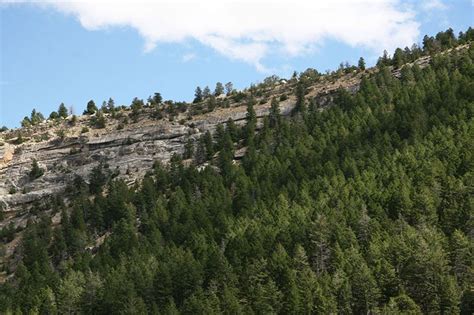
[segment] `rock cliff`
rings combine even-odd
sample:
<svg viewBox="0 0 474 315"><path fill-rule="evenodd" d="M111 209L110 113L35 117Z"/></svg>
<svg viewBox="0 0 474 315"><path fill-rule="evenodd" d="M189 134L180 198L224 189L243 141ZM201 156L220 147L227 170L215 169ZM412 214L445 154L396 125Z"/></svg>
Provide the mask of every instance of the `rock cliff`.
<svg viewBox="0 0 474 315"><path fill-rule="evenodd" d="M143 108L133 122L124 124L122 120L105 113L105 128L96 129L91 123L94 117L87 115L55 121L47 120L33 127L10 130L0 133L0 207L6 218L0 222L0 228L14 221L16 225L25 224L28 214L28 206L34 202L62 193L77 174L87 181L90 171L100 163L130 184L143 177L156 160L166 164L174 153L183 153L185 143L190 139L195 140L208 130L212 132L219 123L226 123L230 117L238 124L245 123L246 109L245 100L237 101L231 97L219 97L219 104L226 102L227 106L219 106L211 112L190 115L189 111L180 112L172 121L166 118L157 120L152 118L152 108ZM306 102L314 101L321 109L331 104L335 92L342 87L352 93L358 90L362 77L377 70L373 68L363 71L355 70L334 76L322 76L310 84L306 90ZM268 115L272 96L280 100L280 109L283 115L289 114L296 103L295 92L297 78L288 81L280 80L260 89L260 96L255 97L255 110L258 118ZM37 161L45 174L36 179L31 179L29 175L33 159ZM429 63L430 57L424 57L414 62L422 68ZM131 114L131 110L123 107L119 114L127 119ZM393 69L392 74L400 77L400 69Z"/></svg>

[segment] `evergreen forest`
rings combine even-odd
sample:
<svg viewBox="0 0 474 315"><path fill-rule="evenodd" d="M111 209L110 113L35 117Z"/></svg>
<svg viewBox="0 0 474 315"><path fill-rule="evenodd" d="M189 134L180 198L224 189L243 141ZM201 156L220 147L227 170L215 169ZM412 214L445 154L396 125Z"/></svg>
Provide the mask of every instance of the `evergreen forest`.
<svg viewBox="0 0 474 315"><path fill-rule="evenodd" d="M67 188L66 198L52 198L46 205L61 216L61 224L53 224L50 216L43 213L41 203L29 210L35 214L22 232L20 255L11 276L0 287L0 312L7 314L472 314L474 309L474 48L470 41L474 35L470 29L462 39L443 32L439 38L428 38L420 54L431 55L429 65L423 68L411 62L410 51L382 57L374 71L364 76L357 91L353 93L340 88L331 105L323 108L317 101L305 98L305 80L298 81L296 109L288 117L280 114L278 98L273 99L270 115L257 119L252 95L247 96L247 117L243 126L229 121L186 148L186 156L175 155L168 165L156 162L142 181L130 187L102 163L86 179L78 177ZM11 240L18 232L12 226L1 230L2 243ZM239 160L234 159L235 151L244 148L246 154ZM201 161L184 165L183 160L192 157ZM401 67L399 77L391 74L394 67ZM454 49L463 40L465 49Z"/></svg>

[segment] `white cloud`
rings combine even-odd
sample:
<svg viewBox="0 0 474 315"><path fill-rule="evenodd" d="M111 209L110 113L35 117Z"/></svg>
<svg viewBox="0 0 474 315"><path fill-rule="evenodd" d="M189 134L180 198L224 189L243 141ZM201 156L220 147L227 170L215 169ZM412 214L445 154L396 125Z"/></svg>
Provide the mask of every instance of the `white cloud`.
<svg viewBox="0 0 474 315"><path fill-rule="evenodd" d="M192 53L187 53L183 55L181 59L184 63L191 61L197 58L196 54Z"/></svg>
<svg viewBox="0 0 474 315"><path fill-rule="evenodd" d="M424 0L423 2L422 0L422 5L421 5L423 9L428 11L435 10L445 10L447 9L447 5L440 0Z"/></svg>
<svg viewBox="0 0 474 315"><path fill-rule="evenodd" d="M161 43L177 43L193 39L214 49L225 56L251 64L261 71L265 71L263 64L265 57L271 54L286 54L292 56L302 54L322 45L325 39L336 39L349 45L367 48L378 54L386 49L392 52L394 48L408 46L415 42L419 34L419 23L415 21L415 13L397 0L336 0L332 1L300 0L285 1L273 0L202 0L194 2L178 0L160 0L151 2L97 1L66 2L62 1L50 1L43 5L77 17L83 27L89 30L99 30L112 27L127 26L136 29L145 41L144 51L150 51Z"/></svg>

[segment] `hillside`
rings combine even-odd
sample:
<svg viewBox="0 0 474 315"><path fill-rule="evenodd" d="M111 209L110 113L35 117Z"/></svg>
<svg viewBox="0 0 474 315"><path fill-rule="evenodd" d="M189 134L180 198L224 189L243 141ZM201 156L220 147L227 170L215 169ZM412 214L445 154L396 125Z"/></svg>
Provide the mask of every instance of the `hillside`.
<svg viewBox="0 0 474 315"><path fill-rule="evenodd" d="M326 75L310 69L287 80L271 77L261 84L189 104L174 103L138 104L76 116L43 120L21 128L0 133L0 203L2 207L2 284L0 288L0 312L76 313L95 314L125 313L136 314L325 314L472 313L474 303L473 280L474 194L474 52L471 29L464 38L445 40L445 32L428 42L424 48L382 57L375 68L347 66Z"/></svg>
<svg viewBox="0 0 474 315"><path fill-rule="evenodd" d="M131 108L122 108L113 114L105 113L105 125L101 128L96 127L94 121L96 114L74 117L70 116L63 120L46 120L36 125L8 131L0 134L0 203L6 215L19 217L23 208L38 200L63 192L67 185L78 175L87 180L92 169L101 163L106 164L128 183L132 184L142 178L155 161L167 163L174 154L183 154L185 145L189 141L196 143L207 131L214 132L218 124L226 124L230 118L238 125L245 122L247 97L253 93L257 118L261 118L269 114L272 97L280 99L279 106L283 115L289 115L294 108L296 101L295 91L298 80L272 79L271 83L261 83L254 91L248 90L240 93L244 95L243 100L235 101L235 95L221 96L216 101L216 108L206 113L192 113L191 108L170 118L153 119L154 110L150 105L142 107L135 119L130 118L133 114ZM374 68L361 71L356 68L348 68L326 76L313 73L312 68L302 75L313 75L306 82L305 98L308 103L314 102L322 109L332 104L332 100L340 88L352 93L357 92L362 77L373 73L378 70ZM28 177L34 158L45 172L41 178L33 181ZM423 68L428 65L431 57L427 55L416 59L413 63ZM391 67L392 75L400 77L400 67ZM187 106L206 108L207 103L189 105ZM467 49L467 45L459 45L455 50ZM7 225L9 221L0 222L0 227ZM18 135L23 139L18 143Z"/></svg>
<svg viewBox="0 0 474 315"><path fill-rule="evenodd" d="M235 97L229 96L219 97L216 109L206 113L191 114L189 110L177 114L171 122L169 118L153 119L153 108L144 106L135 119L131 119L132 113L130 108L120 109L112 119L111 114L104 114L106 121L104 128L96 128L93 123L96 114L78 116L72 124L72 115L63 120L46 120L37 125L13 130L0 134L0 142L5 143L0 149L0 200L7 214L19 212L22 206L63 191L68 183L77 175L87 179L92 169L100 163L107 163L110 169L119 171L118 176L131 184L142 178L156 160L165 163L175 154L182 154L187 141L197 142L207 131L214 132L218 124L226 124L230 118L238 125L244 123L246 118L246 103L251 91L243 91L243 100L235 101ZM306 97L307 101L317 101L321 108L330 104L331 99L340 87L353 93L357 90L362 76L370 73L375 70L358 71L354 69L348 74L335 74L331 77L318 77L306 87ZM296 102L295 89L297 84L295 79L288 81L281 79L258 87L254 93L260 95L254 97L256 114L259 119L269 114L271 98L284 99L279 104L282 114L289 115ZM29 175L33 158L45 171L44 176L31 182ZM201 104L189 104L190 107L206 107L206 101ZM23 135L21 143L17 144L17 139L19 134ZM12 187L17 191L12 194L8 194ZM228 108L222 106L227 100Z"/></svg>

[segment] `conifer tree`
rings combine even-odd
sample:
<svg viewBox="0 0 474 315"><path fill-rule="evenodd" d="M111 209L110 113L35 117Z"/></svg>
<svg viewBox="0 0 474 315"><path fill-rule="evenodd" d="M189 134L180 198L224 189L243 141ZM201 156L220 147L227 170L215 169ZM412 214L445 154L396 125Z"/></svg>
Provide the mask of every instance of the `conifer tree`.
<svg viewBox="0 0 474 315"><path fill-rule="evenodd" d="M93 100L90 100L87 104L86 111L85 109L84 114L89 114L89 115L93 114L98 111L98 110Z"/></svg>
<svg viewBox="0 0 474 315"><path fill-rule="evenodd" d="M66 118L68 115L68 111L65 105L63 104L65 103L61 103L58 109L58 116L62 118Z"/></svg>
<svg viewBox="0 0 474 315"><path fill-rule="evenodd" d="M296 89L296 102L295 107L293 111L294 115L296 113L306 114L305 94L306 90L305 85L301 79L297 84Z"/></svg>
<svg viewBox="0 0 474 315"><path fill-rule="evenodd" d="M32 167L30 172L29 175L30 179L34 180L40 177L44 174L44 169L40 168L36 159L33 159L32 163Z"/></svg>
<svg viewBox="0 0 474 315"><path fill-rule="evenodd" d="M363 71L365 70L366 64L365 66L365 61L363 57L360 57L358 63L358 68Z"/></svg>
<svg viewBox="0 0 474 315"><path fill-rule="evenodd" d="M269 116L269 124L271 128L274 128L280 124L281 118L279 104L276 98L277 97L273 97L271 101L271 106Z"/></svg>

